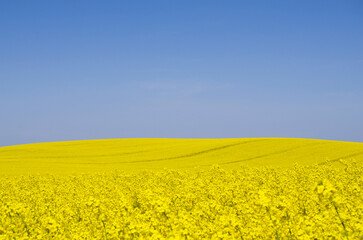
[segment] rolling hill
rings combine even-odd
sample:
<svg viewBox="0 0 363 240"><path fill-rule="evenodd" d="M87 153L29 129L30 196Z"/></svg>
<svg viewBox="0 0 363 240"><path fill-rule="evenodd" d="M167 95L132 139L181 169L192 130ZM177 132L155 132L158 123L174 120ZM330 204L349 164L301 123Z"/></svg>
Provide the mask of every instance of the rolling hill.
<svg viewBox="0 0 363 240"><path fill-rule="evenodd" d="M228 168L238 168L246 166L257 167L265 166L272 167L293 167L295 163L300 165L329 164L341 165L338 159L344 159L348 161L354 160L360 164L363 160L363 143L291 138L236 138L234 139L119 139L89 140L58 142L40 143L0 147L0 174L36 174L45 173L58 174L81 173L104 172L118 170L127 172L151 169L161 169L165 168L180 169L192 169L196 167L209 167L215 164Z"/></svg>

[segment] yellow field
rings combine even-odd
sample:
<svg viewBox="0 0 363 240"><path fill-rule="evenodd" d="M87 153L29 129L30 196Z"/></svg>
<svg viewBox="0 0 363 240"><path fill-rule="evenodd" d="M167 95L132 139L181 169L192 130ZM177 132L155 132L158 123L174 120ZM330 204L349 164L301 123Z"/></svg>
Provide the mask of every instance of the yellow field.
<svg viewBox="0 0 363 240"><path fill-rule="evenodd" d="M302 139L256 138L252 139L189 139L120 139L45 143L14 146L0 148L0 239L363 239L363 143L357 143Z"/></svg>
<svg viewBox="0 0 363 240"><path fill-rule="evenodd" d="M176 169L192 169L196 167L207 167L217 164L224 168L233 169L248 166L293 167L296 162L300 165L325 164L336 164L339 159L354 160L361 163L363 159L363 143L345 142L305 139L271 138L249 138L244 139L119 139L78 141L43 143L4 147L0 147L0 174L27 174L50 173L54 174L65 173L84 173L120 170L128 172L149 169L161 169L165 168Z"/></svg>

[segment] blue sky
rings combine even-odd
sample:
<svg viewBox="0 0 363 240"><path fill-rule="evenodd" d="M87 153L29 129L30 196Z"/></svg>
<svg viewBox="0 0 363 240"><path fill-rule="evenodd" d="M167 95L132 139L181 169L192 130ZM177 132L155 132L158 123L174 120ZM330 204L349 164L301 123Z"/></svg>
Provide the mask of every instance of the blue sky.
<svg viewBox="0 0 363 240"><path fill-rule="evenodd" d="M163 137L176 138L299 137L363 142L363 3L358 1L156 1L14 1L0 1L0 146L37 142L108 138Z"/></svg>

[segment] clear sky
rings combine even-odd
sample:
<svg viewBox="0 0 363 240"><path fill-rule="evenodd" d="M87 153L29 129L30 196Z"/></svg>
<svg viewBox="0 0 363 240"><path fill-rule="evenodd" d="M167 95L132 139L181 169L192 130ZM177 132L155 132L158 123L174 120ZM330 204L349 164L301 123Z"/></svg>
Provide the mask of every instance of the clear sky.
<svg viewBox="0 0 363 240"><path fill-rule="evenodd" d="M0 1L0 146L37 142L113 138L232 138L255 137L289 137L325 139L363 142L363 1L254 1L197 1L70 1Z"/></svg>

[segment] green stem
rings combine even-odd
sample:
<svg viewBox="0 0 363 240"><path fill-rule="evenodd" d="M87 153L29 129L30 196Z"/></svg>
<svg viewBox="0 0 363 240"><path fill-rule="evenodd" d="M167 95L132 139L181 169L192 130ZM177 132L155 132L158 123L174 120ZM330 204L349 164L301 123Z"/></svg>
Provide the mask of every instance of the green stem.
<svg viewBox="0 0 363 240"><path fill-rule="evenodd" d="M344 233L347 239L348 240L349 240L348 233L346 229L346 227L343 220L340 215L338 209L336 205L332 200L331 202L335 209L337 214L342 226L343 226L344 230Z"/></svg>
<svg viewBox="0 0 363 240"><path fill-rule="evenodd" d="M104 229L105 239L107 240L107 234L104 221L102 221L102 224Z"/></svg>
<svg viewBox="0 0 363 240"><path fill-rule="evenodd" d="M266 209L269 215L270 219L274 226L276 230L276 239L279 240L280 239L278 231L276 226L272 219L272 217L269 209L266 205Z"/></svg>
<svg viewBox="0 0 363 240"><path fill-rule="evenodd" d="M290 239L292 240L293 239L292 234L291 228L290 225L290 217L288 213L288 210L286 210L286 215L288 220L288 224Z"/></svg>

